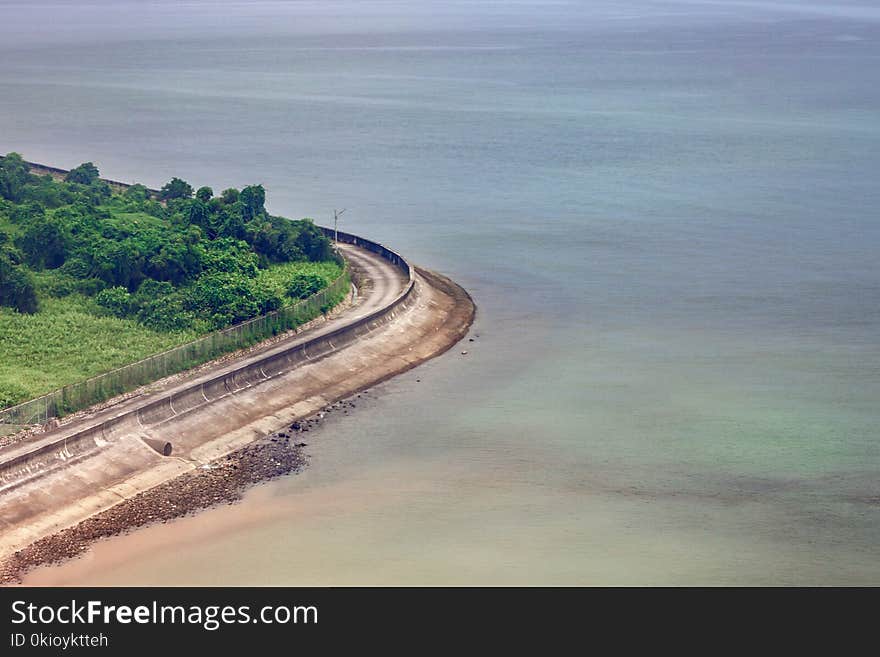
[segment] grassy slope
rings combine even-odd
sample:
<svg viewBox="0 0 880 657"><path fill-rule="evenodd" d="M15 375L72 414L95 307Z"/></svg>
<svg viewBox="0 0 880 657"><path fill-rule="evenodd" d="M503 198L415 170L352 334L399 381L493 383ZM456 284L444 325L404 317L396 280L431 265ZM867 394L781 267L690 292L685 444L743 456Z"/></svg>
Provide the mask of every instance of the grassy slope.
<svg viewBox="0 0 880 657"><path fill-rule="evenodd" d="M89 312L91 301L80 295L71 295L62 299L42 298L40 311L33 315L20 314L7 308L0 308L0 407L35 397L65 385L140 359L196 337L190 333L159 333L146 328L133 320L97 316Z"/></svg>

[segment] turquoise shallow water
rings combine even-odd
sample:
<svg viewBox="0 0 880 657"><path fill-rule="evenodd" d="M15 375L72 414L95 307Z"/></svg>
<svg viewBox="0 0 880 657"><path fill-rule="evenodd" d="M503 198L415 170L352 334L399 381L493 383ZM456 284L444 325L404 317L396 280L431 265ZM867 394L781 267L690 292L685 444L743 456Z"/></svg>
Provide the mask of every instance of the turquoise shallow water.
<svg viewBox="0 0 880 657"><path fill-rule="evenodd" d="M454 353L376 389L354 416L335 419L311 440L312 466L305 474L260 487L243 504L101 544L83 560L35 574L35 581L107 583L880 583L880 446L880 271L880 187L880 13L870 2L632 2L539 3L175 3L0 4L0 148L64 166L92 159L111 177L157 185L174 175L216 188L262 181L274 212L326 220L333 207L346 207L345 228L391 244L418 262L450 274L474 293L480 313L467 359Z"/></svg>

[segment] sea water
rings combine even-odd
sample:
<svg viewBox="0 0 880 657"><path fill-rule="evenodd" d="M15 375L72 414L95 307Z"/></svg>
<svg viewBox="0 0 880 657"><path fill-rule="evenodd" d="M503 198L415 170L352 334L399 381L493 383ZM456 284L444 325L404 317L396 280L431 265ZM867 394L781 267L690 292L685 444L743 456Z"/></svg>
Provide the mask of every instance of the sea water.
<svg viewBox="0 0 880 657"><path fill-rule="evenodd" d="M100 543L78 561L32 573L30 582L96 584L821 584L880 583L880 184L880 9L867 0L488 2L50 2L0 3L0 149L65 168L93 160L107 177L158 186L175 175L216 189L262 182L271 212L329 223L334 208L347 208L340 227L388 244L419 264L447 273L471 292L479 308L470 343L370 391L350 414L330 416L322 430L305 435L312 464L305 472L257 487L242 503Z"/></svg>

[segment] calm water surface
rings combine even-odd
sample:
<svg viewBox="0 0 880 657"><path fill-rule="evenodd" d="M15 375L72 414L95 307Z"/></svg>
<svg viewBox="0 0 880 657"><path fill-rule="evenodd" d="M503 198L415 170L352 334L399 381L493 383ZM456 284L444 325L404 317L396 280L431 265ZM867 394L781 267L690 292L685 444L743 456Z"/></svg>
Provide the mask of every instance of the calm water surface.
<svg viewBox="0 0 880 657"><path fill-rule="evenodd" d="M348 207L343 227L393 245L419 263L448 273L474 294L480 309L467 358L455 352L373 390L354 414L333 419L308 439L312 462L307 472L256 488L243 503L102 543L81 560L32 574L33 583L127 584L704 583L880 583L880 185L880 9L867 0L554 2L40 2L0 2L0 148L64 167L92 159L108 177L158 186L174 175L216 189L262 182L274 213L327 221L334 207Z"/></svg>

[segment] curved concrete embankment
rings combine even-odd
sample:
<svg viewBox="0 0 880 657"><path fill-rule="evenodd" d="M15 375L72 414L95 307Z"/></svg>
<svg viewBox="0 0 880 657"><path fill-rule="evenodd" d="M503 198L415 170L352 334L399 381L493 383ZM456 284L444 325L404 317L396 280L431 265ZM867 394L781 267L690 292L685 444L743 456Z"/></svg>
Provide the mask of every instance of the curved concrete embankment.
<svg viewBox="0 0 880 657"><path fill-rule="evenodd" d="M465 335L475 308L466 293L448 279L415 268L393 250L354 235L339 233L346 256L365 277L367 295L340 317L313 330L233 362L211 369L207 374L125 402L89 418L62 427L36 440L0 449L0 555L14 551L40 537L72 525L146 489L227 454L289 423L307 416L328 404L442 353Z"/></svg>
<svg viewBox="0 0 880 657"><path fill-rule="evenodd" d="M413 268L401 256L381 245L347 233L339 233L340 241L374 253L401 269L405 275L403 287L391 301L361 316L355 316L332 330L291 342L258 357L247 359L217 373L131 406L88 426L54 432L33 443L11 446L0 451L0 493L21 480L32 478L61 465L66 465L96 449L100 449L120 438L160 423L292 369L301 364L318 359L333 351L344 347L394 318L397 308L413 294L414 284Z"/></svg>

